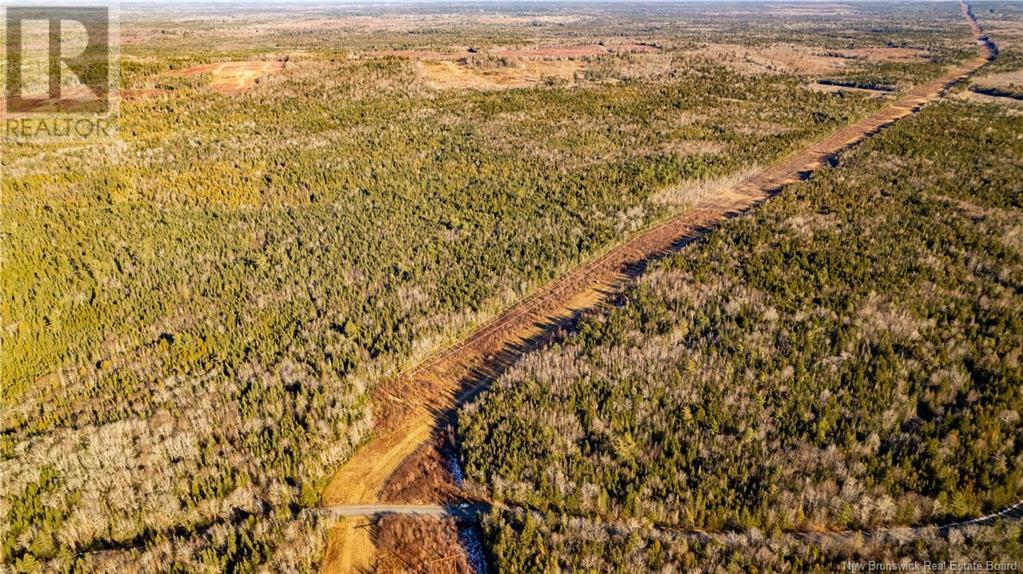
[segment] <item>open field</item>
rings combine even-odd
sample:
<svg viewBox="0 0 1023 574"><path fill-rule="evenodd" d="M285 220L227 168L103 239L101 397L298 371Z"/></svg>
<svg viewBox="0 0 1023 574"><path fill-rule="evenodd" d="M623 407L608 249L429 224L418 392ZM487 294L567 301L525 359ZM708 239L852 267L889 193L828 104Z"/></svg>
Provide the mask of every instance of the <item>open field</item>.
<svg viewBox="0 0 1023 574"><path fill-rule="evenodd" d="M551 336L544 322L570 320L624 284L623 265L669 251L676 241L759 199L844 146L930 100L950 78L980 64L955 4L845 5L656 4L639 8L578 5L486 7L424 6L222 6L187 3L124 7L119 141L85 146L14 145L3 148L0 379L0 528L4 566L14 571L316 571L373 566L401 569L394 556L374 554L371 534L391 545L431 531L430 552L452 542L453 526L324 519L307 510L324 502L455 496L441 481L418 484L444 465L426 449L416 461L407 457L433 438L437 412L455 406L465 382L496 375L524 350L506 345ZM469 559L457 552L432 557L463 570ZM472 334L454 353L437 353Z"/></svg>

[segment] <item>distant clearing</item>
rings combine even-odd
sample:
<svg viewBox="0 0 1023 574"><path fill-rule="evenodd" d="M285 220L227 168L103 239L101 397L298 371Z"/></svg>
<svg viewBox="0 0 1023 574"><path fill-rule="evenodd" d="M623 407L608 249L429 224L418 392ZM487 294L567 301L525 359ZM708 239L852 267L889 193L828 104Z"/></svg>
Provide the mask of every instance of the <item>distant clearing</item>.
<svg viewBox="0 0 1023 574"><path fill-rule="evenodd" d="M520 66L513 67L482 69L471 68L452 61L418 61L418 67L423 77L431 87L438 89L501 89L529 87L550 80L568 81L573 79L576 73L583 71L584 63L574 60L540 60L523 62Z"/></svg>
<svg viewBox="0 0 1023 574"><path fill-rule="evenodd" d="M904 62L909 62L918 61L929 57L929 53L925 50L914 48L901 48L887 47L885 48L863 48L859 49L843 50L837 53L837 57L846 57L862 59L873 61Z"/></svg>
<svg viewBox="0 0 1023 574"><path fill-rule="evenodd" d="M533 59L572 59L598 56L608 53L608 49L601 45L594 44L590 45L577 45L555 46L515 49L501 49L493 51L495 55L500 56Z"/></svg>
<svg viewBox="0 0 1023 574"><path fill-rule="evenodd" d="M369 52L369 57L395 57L419 60L455 60L466 56L471 53L466 49L462 49L457 51L414 50L385 50Z"/></svg>
<svg viewBox="0 0 1023 574"><path fill-rule="evenodd" d="M745 74L790 73L800 75L818 75L840 72L851 68L858 62L912 62L925 60L929 55L926 51L913 48L868 48L826 51L808 46L777 44L765 47L756 47L728 44L707 44L698 49L699 53L714 58L740 72Z"/></svg>
<svg viewBox="0 0 1023 574"><path fill-rule="evenodd" d="M284 68L284 62L278 61L238 61L201 65L186 69L183 73L186 77L195 76L208 73L212 75L211 89L223 94L230 94L242 92L252 87L263 77Z"/></svg>
<svg viewBox="0 0 1023 574"><path fill-rule="evenodd" d="M875 89L815 82L807 85L807 89L826 93L853 92L867 94L876 97L880 97L892 93L892 91L878 88Z"/></svg>
<svg viewBox="0 0 1023 574"><path fill-rule="evenodd" d="M1013 71L987 75L977 79L973 84L972 88L976 93L1019 99L1023 99L1023 70L1017 70Z"/></svg>
<svg viewBox="0 0 1023 574"><path fill-rule="evenodd" d="M618 45L588 44L538 47L517 49L503 49L495 50L494 54L498 56L532 59L570 59L594 57L609 53L655 52L659 49L652 45L632 43Z"/></svg>
<svg viewBox="0 0 1023 574"><path fill-rule="evenodd" d="M657 53L660 49L653 45L633 42L612 45L594 44L580 44L531 47L523 48L499 48L484 52L476 52L470 49L434 50L394 50L372 51L365 54L370 57L398 57L416 60L419 72L429 85L436 89L477 89L486 90L528 87L548 81L570 81L576 79L578 73L583 72L590 60L609 54L622 53ZM490 64L475 65L473 61L486 61L491 60Z"/></svg>

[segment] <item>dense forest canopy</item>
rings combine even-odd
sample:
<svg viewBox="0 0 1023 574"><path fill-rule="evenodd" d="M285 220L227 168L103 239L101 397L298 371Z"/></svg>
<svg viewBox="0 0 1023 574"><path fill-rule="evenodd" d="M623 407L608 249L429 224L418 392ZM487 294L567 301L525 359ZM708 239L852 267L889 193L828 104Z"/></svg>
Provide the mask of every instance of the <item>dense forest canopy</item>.
<svg viewBox="0 0 1023 574"><path fill-rule="evenodd" d="M322 483L374 426L368 392L385 374L414 361L593 252L686 205L684 190L765 164L885 104L884 93L820 88L824 80L906 90L965 58L971 48L954 5L867 5L831 19L738 12L732 6L670 7L614 13L588 7L567 21L558 9L516 8L510 15L412 14L336 12L298 16L247 12L197 19L125 8L121 53L122 100L119 142L85 147L6 146L2 155L2 315L0 457L2 560L16 571L164 570L187 571L315 570L322 548L321 525L300 511L317 503ZM530 49L551 44L610 45L626 37L646 51L606 53L567 63L579 73L548 77L519 89L439 89L424 76L421 63L384 50ZM213 72L187 73L206 63L271 61L280 69L237 93L219 93ZM831 64L820 70L795 66L806 54ZM480 56L481 75L504 63Z"/></svg>
<svg viewBox="0 0 1023 574"><path fill-rule="evenodd" d="M1023 118L1009 107L958 102L934 104L843 156L839 167L819 173L655 267L606 312L595 312L556 344L527 357L459 416L467 478L480 493L519 509L496 513L487 527L492 557L500 570L634 571L638 564L727 571L833 569L850 559L1018 557L1023 539L1018 525L978 528L956 538L930 532L903 540L849 541L829 545L784 534L937 525L997 511L1023 498L1023 368L1023 249L1019 230L1023 198ZM734 537L691 540L670 533L695 529L738 533Z"/></svg>

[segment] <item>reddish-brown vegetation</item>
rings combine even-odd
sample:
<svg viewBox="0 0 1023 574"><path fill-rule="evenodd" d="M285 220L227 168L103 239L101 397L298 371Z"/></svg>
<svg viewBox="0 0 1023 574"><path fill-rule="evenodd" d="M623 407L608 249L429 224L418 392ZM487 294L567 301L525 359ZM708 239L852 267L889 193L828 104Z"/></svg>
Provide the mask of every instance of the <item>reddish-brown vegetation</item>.
<svg viewBox="0 0 1023 574"><path fill-rule="evenodd" d="M412 456L408 457L388 479L381 492L382 499L394 502L417 503L434 503L461 500L462 494L456 486L450 469L445 459L445 455L450 455L454 445L452 441L453 434L449 428L446 432L436 434L431 441L419 448Z"/></svg>
<svg viewBox="0 0 1023 574"><path fill-rule="evenodd" d="M376 572L383 574L419 572L435 574L469 574L473 572L466 555L459 543L457 526L453 520L428 517L415 517L389 516L379 520L376 527L376 542L378 551Z"/></svg>

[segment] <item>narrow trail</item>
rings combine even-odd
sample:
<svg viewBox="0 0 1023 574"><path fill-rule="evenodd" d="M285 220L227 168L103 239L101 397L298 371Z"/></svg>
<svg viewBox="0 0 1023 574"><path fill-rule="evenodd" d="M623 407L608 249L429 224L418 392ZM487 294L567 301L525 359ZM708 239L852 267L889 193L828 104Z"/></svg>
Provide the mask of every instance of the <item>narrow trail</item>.
<svg viewBox="0 0 1023 574"><path fill-rule="evenodd" d="M480 326L465 339L431 356L417 367L377 386L373 399L378 423L373 436L336 472L322 495L322 511L334 511L334 516L345 516L331 530L321 572L330 574L368 571L373 567L374 547L370 535L370 518L381 513L372 509L386 507L379 497L389 477L432 436L462 402L471 399L526 352L540 344L545 335L618 292L650 262L680 249L724 220L742 213L789 184L828 163L835 155L942 96L950 86L974 73L997 54L995 49L976 22L968 5L961 1L962 13L978 43L978 55L941 77L916 87L872 116L845 127L745 180L738 186L702 200L689 209L646 230L546 285L500 316ZM364 508L345 515L343 508Z"/></svg>

